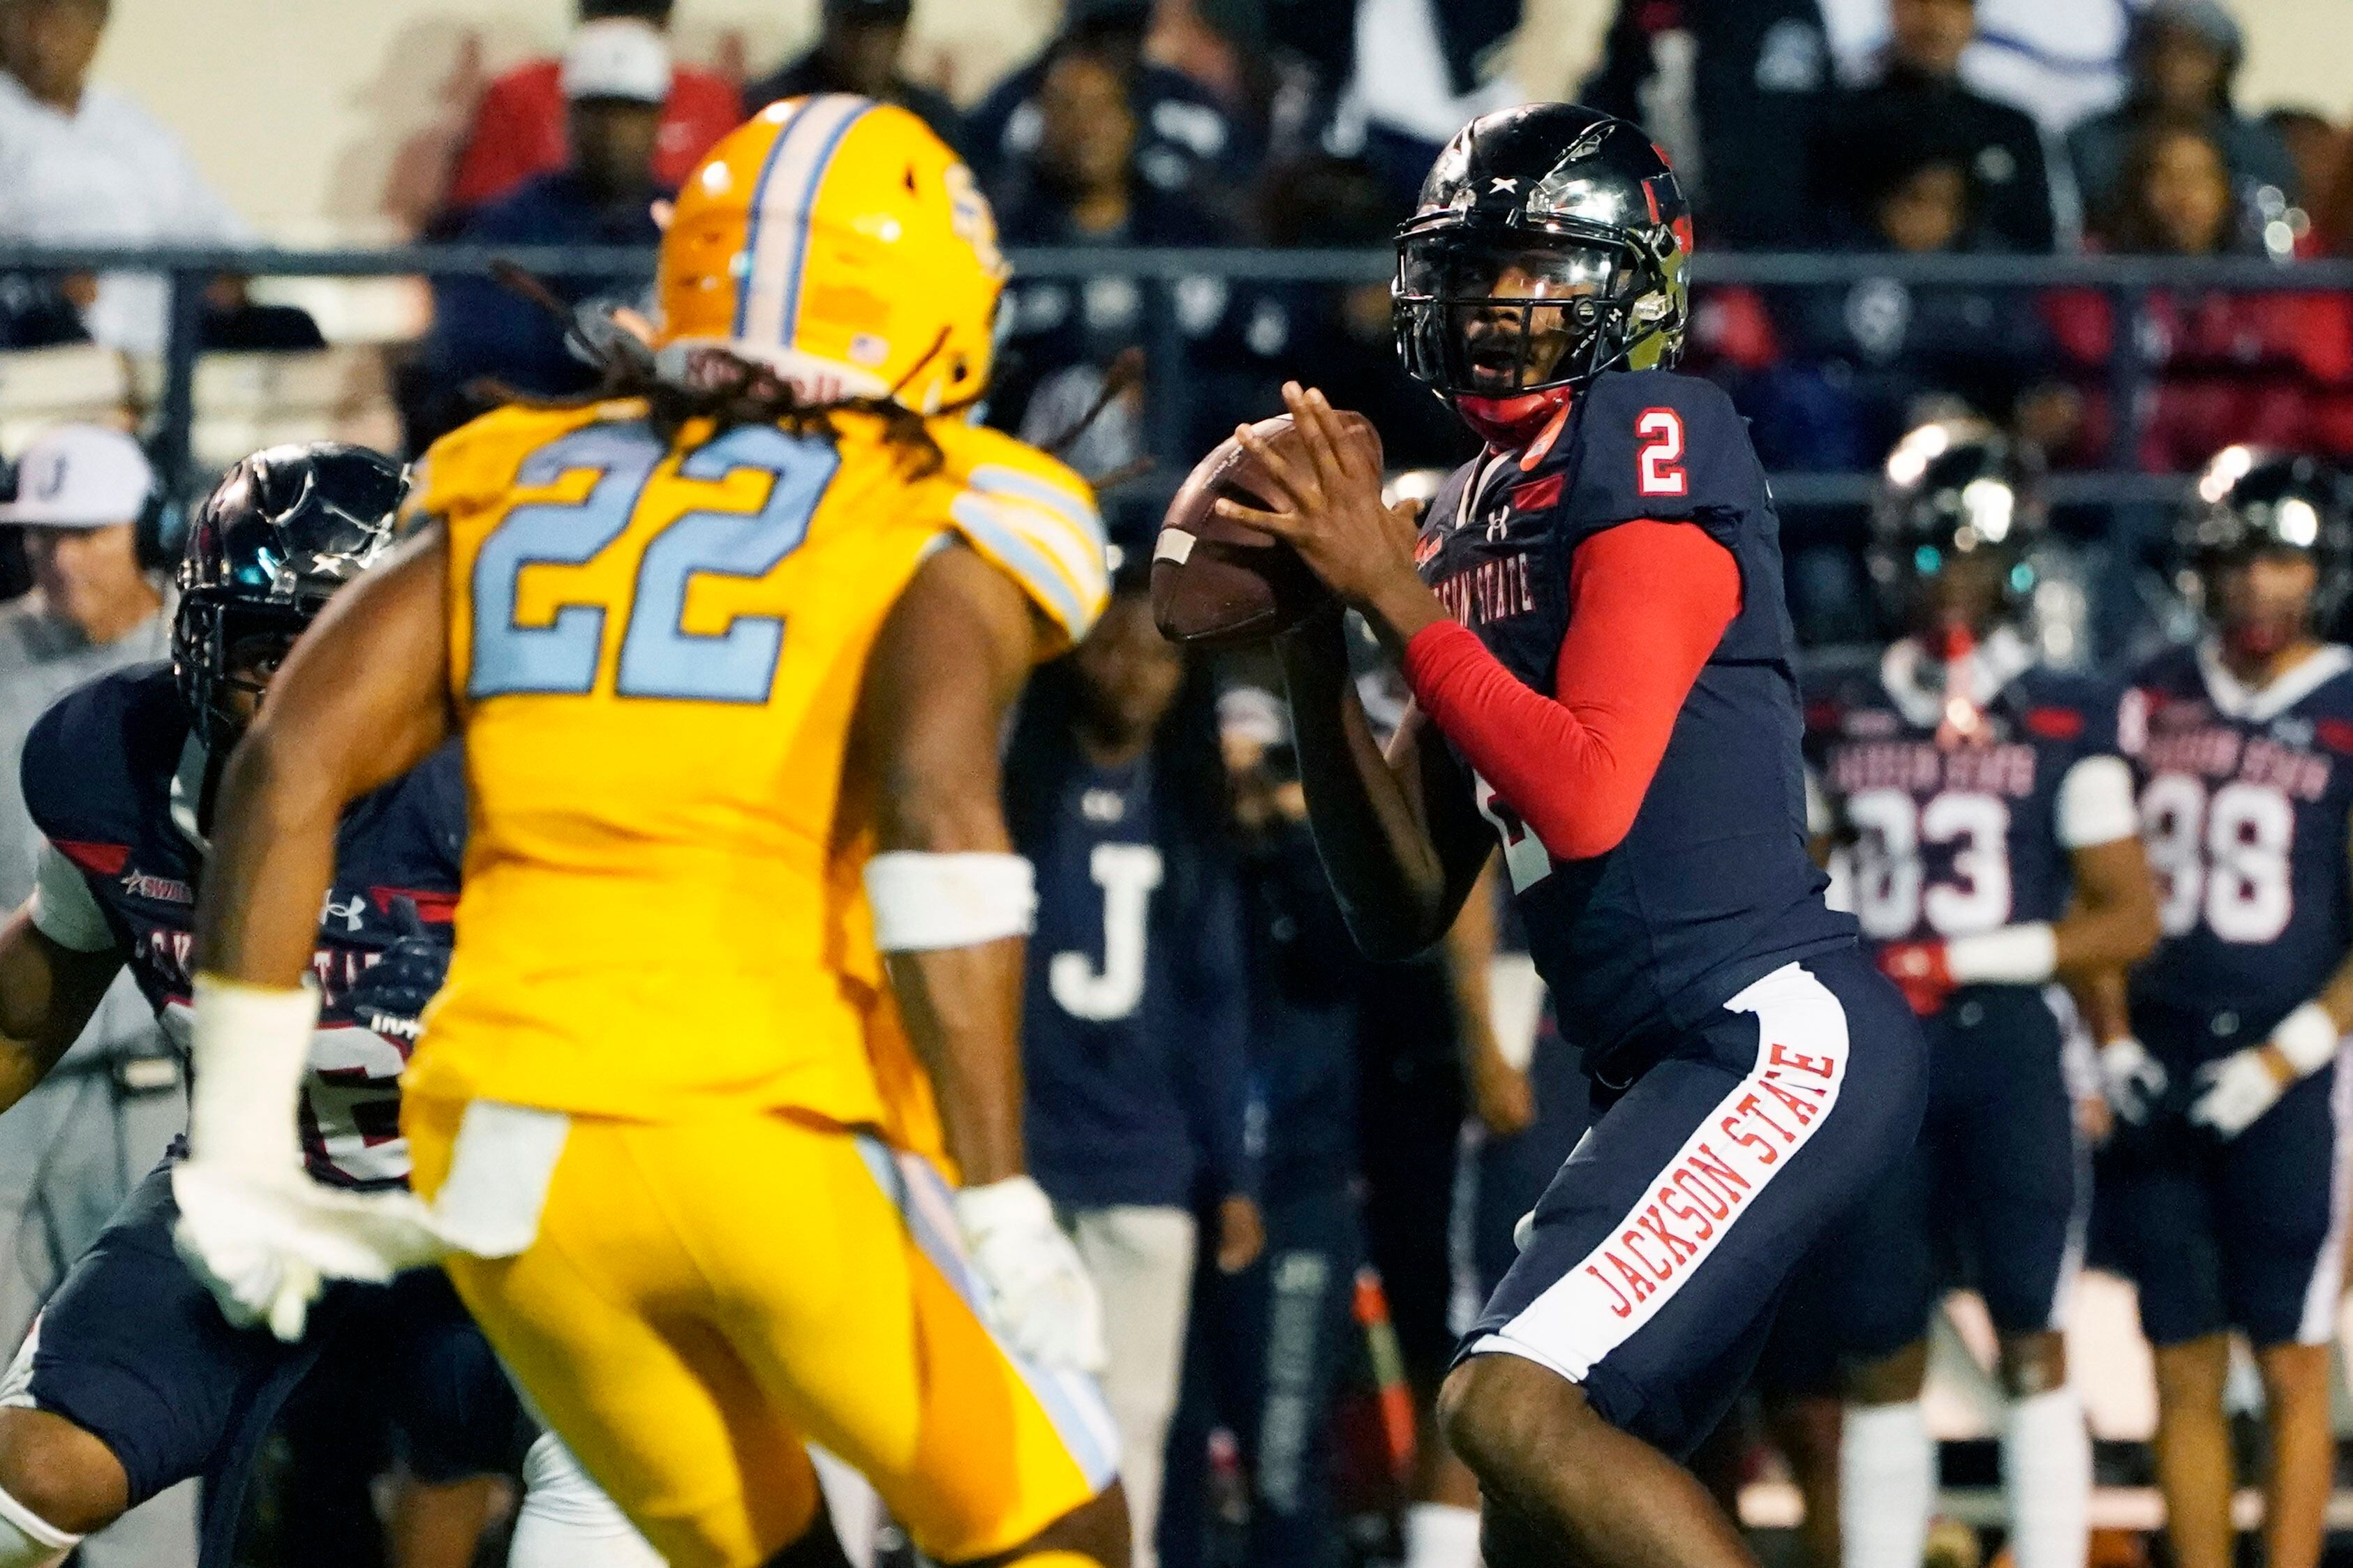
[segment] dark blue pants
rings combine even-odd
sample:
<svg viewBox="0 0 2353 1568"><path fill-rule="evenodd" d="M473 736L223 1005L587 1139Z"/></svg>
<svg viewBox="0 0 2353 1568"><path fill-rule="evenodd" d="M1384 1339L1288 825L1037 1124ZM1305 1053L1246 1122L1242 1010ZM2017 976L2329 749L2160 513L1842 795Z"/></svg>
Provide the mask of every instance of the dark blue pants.
<svg viewBox="0 0 2353 1568"><path fill-rule="evenodd" d="M2080 1264L2089 1203L2088 1153L2076 1128L2073 1098L2063 1075L2060 1024L2037 987L1978 985L1962 990L1927 1025L1931 1089L1925 1125L1915 1147L1867 1195L1824 1263L1834 1273L1839 1349L1853 1360L1878 1360L1922 1338L1943 1290L1965 1283L1981 1293L1997 1330L2013 1335L2059 1329L2068 1284Z"/></svg>
<svg viewBox="0 0 2353 1568"><path fill-rule="evenodd" d="M412 1468L427 1481L510 1469L520 1458L522 1420L518 1403L480 1335L438 1270L408 1276L385 1288L336 1287L318 1306L304 1341L287 1346L264 1329L236 1330L175 1255L171 1232L177 1216L166 1161L143 1179L42 1311L8 1373L0 1400L53 1412L101 1439L125 1468L132 1507L193 1477L206 1478L202 1562L206 1567L231 1563L248 1468L294 1388L322 1363L374 1386L402 1439Z"/></svg>
<svg viewBox="0 0 2353 1568"><path fill-rule="evenodd" d="M1344 1381L1358 1356L1359 1339L1352 1310L1354 1283L1366 1257L1356 1197L1348 1184L1271 1196L1265 1205L1268 1247L1253 1268L1229 1279L1206 1267L1197 1283L1182 1403L1171 1428L1159 1537L1160 1558L1170 1568L1195 1568L1207 1552L1207 1442L1212 1429L1224 1425L1238 1438L1250 1509L1243 1560L1256 1568L1325 1568L1349 1560L1334 1499L1334 1414Z"/></svg>
<svg viewBox="0 0 2353 1568"><path fill-rule="evenodd" d="M1926 1089L1926 1051L1916 1022L1896 991L1856 949L1842 949L1789 965L1748 988L1649 1068L1600 1116L1535 1208L1534 1235L1464 1342L1462 1355L1511 1352L1579 1384L1595 1409L1614 1425L1680 1458L1707 1435L1744 1384L1797 1264L1911 1144L1920 1125Z"/></svg>

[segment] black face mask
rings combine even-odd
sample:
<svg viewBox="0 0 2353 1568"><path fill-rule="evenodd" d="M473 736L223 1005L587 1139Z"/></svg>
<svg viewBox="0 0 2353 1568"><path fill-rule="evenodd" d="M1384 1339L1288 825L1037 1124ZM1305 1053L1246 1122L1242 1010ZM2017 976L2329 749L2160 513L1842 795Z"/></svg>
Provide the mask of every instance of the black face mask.
<svg viewBox="0 0 2353 1568"><path fill-rule="evenodd" d="M1632 277L1613 252L1567 239L1544 244L1515 235L1510 240L1457 231L1411 237L1403 244L1395 288L1400 346L1409 372L1449 395L1502 397L1577 383L1604 369L1624 342L1631 300L1624 296Z"/></svg>

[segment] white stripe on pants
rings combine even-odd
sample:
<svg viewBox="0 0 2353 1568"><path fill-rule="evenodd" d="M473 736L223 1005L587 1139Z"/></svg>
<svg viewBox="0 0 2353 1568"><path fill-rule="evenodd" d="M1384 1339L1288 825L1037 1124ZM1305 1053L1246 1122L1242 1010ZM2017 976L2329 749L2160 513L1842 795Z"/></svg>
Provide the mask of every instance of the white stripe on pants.
<svg viewBox="0 0 2353 1568"><path fill-rule="evenodd" d="M1115 1205L1067 1211L1063 1217L1103 1298L1109 1362L1102 1384L1122 1442L1121 1476L1134 1534L1132 1568L1156 1568L1155 1541L1167 1432L1177 1398L1198 1241L1196 1220L1188 1211L1176 1207Z"/></svg>

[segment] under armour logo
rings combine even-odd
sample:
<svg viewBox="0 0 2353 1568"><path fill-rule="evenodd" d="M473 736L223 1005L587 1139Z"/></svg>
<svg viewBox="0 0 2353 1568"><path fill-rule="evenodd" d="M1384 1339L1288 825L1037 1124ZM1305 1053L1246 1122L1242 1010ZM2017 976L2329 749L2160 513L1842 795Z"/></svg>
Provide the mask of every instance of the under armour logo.
<svg viewBox="0 0 2353 1568"><path fill-rule="evenodd" d="M344 904L337 904L331 891L324 901L321 920L322 926L338 918L345 922L344 929L349 931L359 931L363 926L363 915L366 907L366 900L363 895L355 894Z"/></svg>
<svg viewBox="0 0 2353 1568"><path fill-rule="evenodd" d="M1511 194L1516 192L1520 183L1518 179L1507 177L1495 177L1491 180L1490 194Z"/></svg>

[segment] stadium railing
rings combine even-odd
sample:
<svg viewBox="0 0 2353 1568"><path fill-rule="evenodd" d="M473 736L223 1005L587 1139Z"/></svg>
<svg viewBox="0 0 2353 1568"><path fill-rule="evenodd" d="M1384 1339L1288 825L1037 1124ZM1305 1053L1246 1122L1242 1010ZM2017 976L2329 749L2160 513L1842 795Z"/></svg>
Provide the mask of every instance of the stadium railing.
<svg viewBox="0 0 2353 1568"><path fill-rule="evenodd" d="M163 273L172 280L170 328L161 391L148 438L160 469L177 484L186 482L203 291L208 279L224 273L257 278L342 279L486 275L501 260L543 277L643 284L653 275L652 253L626 247L500 248L463 246L327 249L0 246L0 274L56 275L111 271ZM2109 295L2122 321L2140 322L2153 292L2178 289L2258 292L2353 291L2353 260L2279 264L2262 258L1777 254L1704 254L1693 270L1696 287L1820 288L1880 279L1912 286L1947 286L2004 290L2098 289ZM1147 436L1164 471L1184 472L1192 455L1175 450L1190 393L1173 292L1184 279L1351 284L1386 279L1394 263L1388 250L1204 248L1031 248L1011 253L1017 272L1030 279L1125 278L1136 280L1145 292L1145 351L1155 368L1148 390ZM2052 500L2061 505L2130 506L2169 502L2182 492L2182 478L2140 472L2137 458L2149 400L2141 395L2152 373L2140 331L2122 331L2109 376L2113 405L2132 414L2116 421L2106 468L2054 475ZM1775 494L1788 506L1849 506L1868 498L1872 473L1776 475Z"/></svg>

